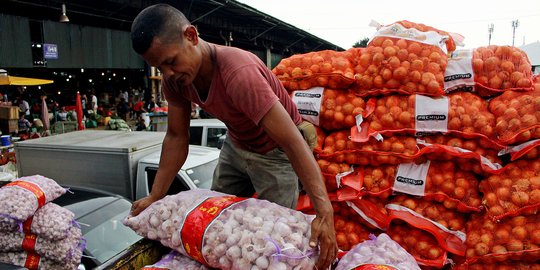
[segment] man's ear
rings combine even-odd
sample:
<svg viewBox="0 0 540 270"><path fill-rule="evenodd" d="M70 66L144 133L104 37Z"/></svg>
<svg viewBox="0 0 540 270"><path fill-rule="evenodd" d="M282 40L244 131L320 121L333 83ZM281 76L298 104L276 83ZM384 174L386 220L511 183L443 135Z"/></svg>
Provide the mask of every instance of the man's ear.
<svg viewBox="0 0 540 270"><path fill-rule="evenodd" d="M199 41L198 37L198 33L196 28L192 25L189 25L184 31L184 35L186 39L194 45L197 45Z"/></svg>

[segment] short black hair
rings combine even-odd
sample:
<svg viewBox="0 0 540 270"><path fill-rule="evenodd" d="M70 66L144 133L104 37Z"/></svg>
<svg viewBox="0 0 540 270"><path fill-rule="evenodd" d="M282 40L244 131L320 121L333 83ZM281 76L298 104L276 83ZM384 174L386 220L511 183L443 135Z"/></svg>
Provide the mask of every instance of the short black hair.
<svg viewBox="0 0 540 270"><path fill-rule="evenodd" d="M142 55L150 48L151 44L155 37L159 37L162 42L171 42L177 40L184 26L190 24L184 14L174 7L167 4L157 4L148 7L141 11L134 20L131 29L131 33L132 47L137 53Z"/></svg>

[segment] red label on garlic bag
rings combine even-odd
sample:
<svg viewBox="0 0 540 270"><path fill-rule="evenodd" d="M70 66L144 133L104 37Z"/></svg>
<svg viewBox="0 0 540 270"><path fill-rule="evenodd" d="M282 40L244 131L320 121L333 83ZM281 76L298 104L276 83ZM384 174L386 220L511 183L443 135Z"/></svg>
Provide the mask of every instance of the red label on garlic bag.
<svg viewBox="0 0 540 270"><path fill-rule="evenodd" d="M24 267L28 268L30 270L37 270L39 265L40 258L39 254L38 256L35 252L28 252Z"/></svg>
<svg viewBox="0 0 540 270"><path fill-rule="evenodd" d="M38 208L40 208L45 204L46 200L44 192L42 191L40 187L35 184L29 182L23 181L15 181L5 185L5 187L12 186L20 187L27 190L31 192L36 196L38 203Z"/></svg>
<svg viewBox="0 0 540 270"><path fill-rule="evenodd" d="M26 233L31 233L31 227L33 220L33 216L32 216L29 218L24 222L23 223L23 232Z"/></svg>
<svg viewBox="0 0 540 270"><path fill-rule="evenodd" d="M354 270L398 270L398 269L391 266L384 265L370 264L364 264L366 265L362 265L355 268L352 269Z"/></svg>
<svg viewBox="0 0 540 270"><path fill-rule="evenodd" d="M181 237L184 249L190 257L205 265L208 265L202 254L202 248L204 232L209 224L217 217L221 214L221 212L237 202L247 199L233 196L224 196L222 197L214 197L208 198L187 214L183 225L181 229Z"/></svg>
<svg viewBox="0 0 540 270"><path fill-rule="evenodd" d="M30 233L29 234L25 234L25 236L22 243L22 249L26 251L31 252L35 251L35 247L37 239L37 235Z"/></svg>

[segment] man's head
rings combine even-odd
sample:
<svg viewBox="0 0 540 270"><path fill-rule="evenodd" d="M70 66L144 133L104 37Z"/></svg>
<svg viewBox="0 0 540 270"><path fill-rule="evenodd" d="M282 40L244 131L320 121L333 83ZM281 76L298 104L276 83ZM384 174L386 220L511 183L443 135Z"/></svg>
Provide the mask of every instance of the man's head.
<svg viewBox="0 0 540 270"><path fill-rule="evenodd" d="M197 30L192 26L184 15L178 10L170 5L162 4L158 4L146 8L138 14L132 25L131 32L131 36L133 49L145 59L149 64L158 68L162 72L165 77L170 77L184 85L192 83L199 71L201 63L201 51L197 46L199 42Z"/></svg>
<svg viewBox="0 0 540 270"><path fill-rule="evenodd" d="M157 4L146 8L137 15L132 25L131 32L132 45L134 50L141 55L145 54L150 47L152 42L156 37L165 43L170 43L178 41L179 35L184 27L190 24L186 17L178 10L171 6L166 4Z"/></svg>

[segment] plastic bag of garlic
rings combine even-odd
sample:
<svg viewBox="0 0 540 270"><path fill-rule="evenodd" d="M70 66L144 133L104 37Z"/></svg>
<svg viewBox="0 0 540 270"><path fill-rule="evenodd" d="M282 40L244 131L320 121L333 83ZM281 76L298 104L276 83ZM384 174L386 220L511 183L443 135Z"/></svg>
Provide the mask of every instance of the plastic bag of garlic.
<svg viewBox="0 0 540 270"><path fill-rule="evenodd" d="M64 194L67 191L59 185L54 180L38 175L22 177L0 188L0 201L2 202L0 205L0 223L5 224L2 226L12 226L13 222L20 224L25 221L36 212L36 211L47 203L55 199Z"/></svg>
<svg viewBox="0 0 540 270"><path fill-rule="evenodd" d="M144 237L159 241L164 245L196 260L205 265L213 268L238 270L251 269L313 269L318 256L318 250L309 248L310 224L314 217L267 201L250 198L241 198L222 193L201 189L195 189L168 196L152 204L137 216L127 216L123 223Z"/></svg>
<svg viewBox="0 0 540 270"><path fill-rule="evenodd" d="M75 264L71 261L60 263L40 256L32 252L21 251L23 252L0 252L0 261L2 262L9 263L15 265L23 266L30 270L74 270L78 269L79 261Z"/></svg>
<svg viewBox="0 0 540 270"><path fill-rule="evenodd" d="M403 249L398 243L394 241L386 234L382 233L377 237L370 235L371 240L368 240L354 246L339 262L335 270L371 269L398 269L421 270L413 256ZM362 268L363 266L367 268Z"/></svg>
<svg viewBox="0 0 540 270"><path fill-rule="evenodd" d="M68 236L65 238L59 241L43 238L34 234L27 234L19 232L0 232L0 252L12 252L23 251L34 252L38 255L59 263L77 264L80 262L83 250L85 245L80 228L76 227L71 227L68 232Z"/></svg>
<svg viewBox="0 0 540 270"><path fill-rule="evenodd" d="M43 207L37 210L34 215L21 224L13 220L5 220L5 222L0 222L0 232L15 232L17 231L27 233L32 233L44 238L52 240L60 240L65 238L68 236L69 230L72 226L76 225L73 212L54 203L46 203Z"/></svg>

